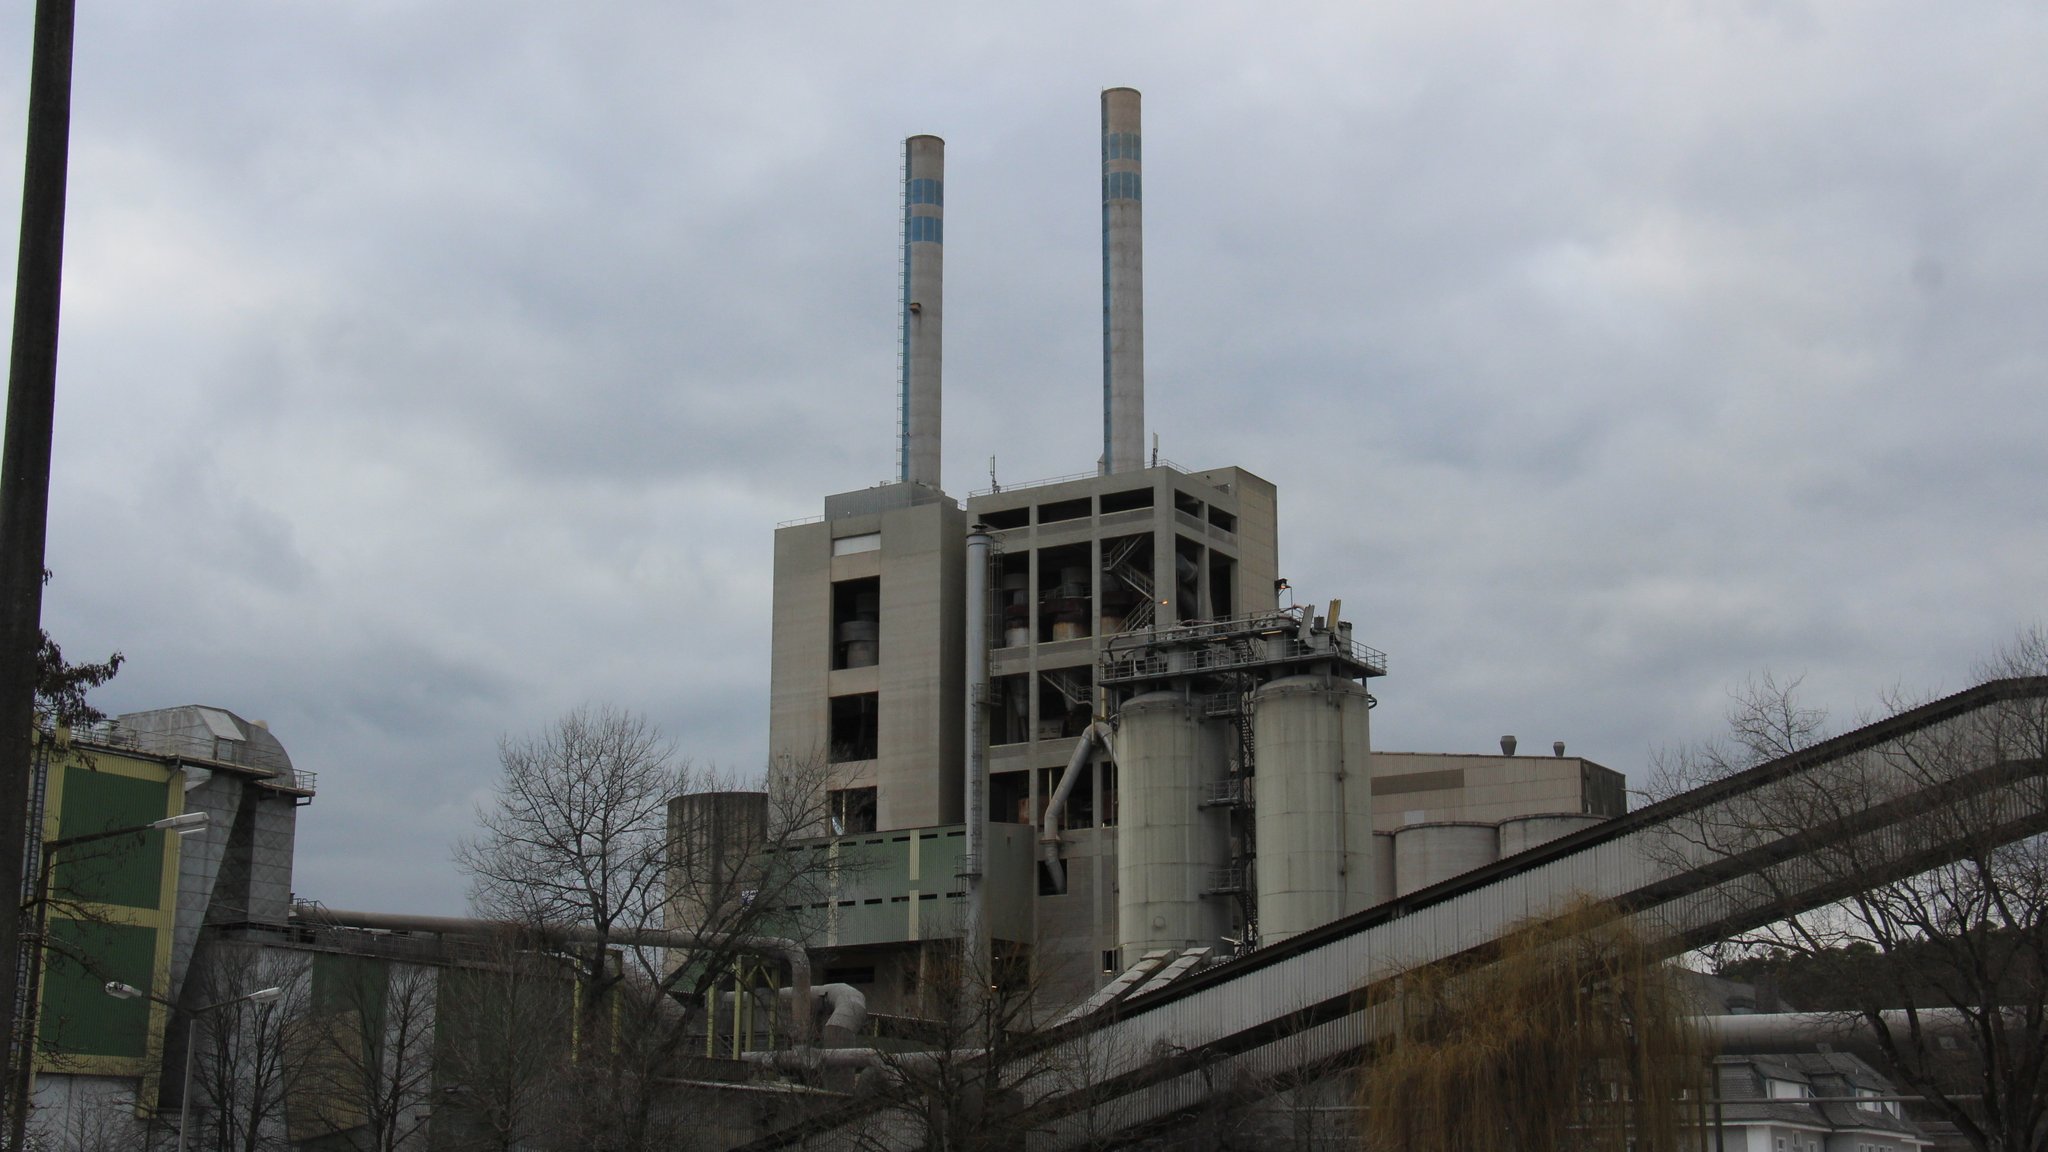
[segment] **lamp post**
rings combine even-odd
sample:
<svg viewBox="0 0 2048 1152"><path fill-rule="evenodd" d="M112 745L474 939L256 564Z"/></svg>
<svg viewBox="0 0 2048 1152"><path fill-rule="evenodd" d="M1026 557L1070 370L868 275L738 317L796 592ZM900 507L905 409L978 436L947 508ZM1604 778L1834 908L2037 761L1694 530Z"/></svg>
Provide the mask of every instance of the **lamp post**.
<svg viewBox="0 0 2048 1152"><path fill-rule="evenodd" d="M153 830L172 830L183 836L199 831L209 824L209 814L201 810L128 827L46 840L42 846L42 856L37 885L38 902L34 945L29 951L25 987L27 991L14 1088L13 1114L10 1118L10 1148L23 1148L24 1142L40 1003L40 982L47 943L48 912L55 859L59 851L84 844L143 834Z"/></svg>
<svg viewBox="0 0 2048 1152"><path fill-rule="evenodd" d="M271 1003L283 996L282 986L272 986L188 1011L187 1015L194 1028L188 1031L183 1071L178 1144L178 1152L186 1152L188 1141L192 1074L198 1017L219 1009L242 1003ZM103 987L107 994L118 999L148 998L175 1007L132 986L118 981L110 981Z"/></svg>

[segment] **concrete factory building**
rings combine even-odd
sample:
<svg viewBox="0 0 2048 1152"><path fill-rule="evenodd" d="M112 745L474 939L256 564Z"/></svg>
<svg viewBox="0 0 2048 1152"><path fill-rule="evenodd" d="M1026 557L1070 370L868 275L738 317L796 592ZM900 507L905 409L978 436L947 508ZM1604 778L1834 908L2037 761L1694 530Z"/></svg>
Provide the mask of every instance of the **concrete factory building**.
<svg viewBox="0 0 2048 1152"><path fill-rule="evenodd" d="M771 772L826 772L831 829L821 829L868 864L832 881L819 938L828 978L860 985L880 1011L912 1011L931 962L962 938L1031 960L1036 993L1049 1009L1095 1003L1369 907L1624 810L1620 775L1556 750L1547 757L1374 754L1370 742L1371 681L1387 672L1386 656L1356 641L1339 605L1298 607L1280 574L1276 488L1243 467L1188 470L1143 454L1142 149L1138 92L1115 88L1102 93L1103 445L1094 473L970 495L964 504L939 489L944 142L926 135L906 141L899 464L894 482L826 497L822 516L776 530L770 736Z"/></svg>

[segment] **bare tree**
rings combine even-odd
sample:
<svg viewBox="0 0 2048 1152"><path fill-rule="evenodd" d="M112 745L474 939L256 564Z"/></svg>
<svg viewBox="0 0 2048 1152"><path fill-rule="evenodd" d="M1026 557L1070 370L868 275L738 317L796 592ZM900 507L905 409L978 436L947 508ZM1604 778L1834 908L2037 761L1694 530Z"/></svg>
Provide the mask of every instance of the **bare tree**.
<svg viewBox="0 0 2048 1152"><path fill-rule="evenodd" d="M291 1026L299 1074L291 1089L294 1138L350 1132L353 1145L365 1152L398 1152L411 1146L427 1125L433 1072L436 978L431 968L363 958L336 958L324 981L325 990Z"/></svg>
<svg viewBox="0 0 2048 1152"><path fill-rule="evenodd" d="M561 1070L571 1087L553 1102L554 1140L577 1148L633 1150L672 1147L691 1134L693 1117L677 1105L675 1084L690 1068L693 1034L701 1037L702 1005L741 956L759 951L761 938L800 936L806 895L836 867L829 854L796 844L823 826L826 774L801 764L775 774L758 808L713 843L673 825L671 800L732 792L733 781L680 760L668 739L641 717L606 707L572 710L538 736L501 742L503 778L496 802L479 814L483 831L458 847L457 860L472 878L472 900L480 914L529 927L533 946L558 951L574 963L576 1057ZM516 1093L503 1092L495 1114L511 1126L515 1115L532 1115ZM686 948L651 946L665 926L686 939Z"/></svg>
<svg viewBox="0 0 2048 1152"><path fill-rule="evenodd" d="M1951 1123L1971 1146L1989 1152L2040 1152L2048 1147L2048 842L2019 832L2040 825L2048 750L2048 672L2048 632L2029 628L1979 669L1987 679L2002 681L1990 706L1943 723L1906 728L1761 789L1731 818L1687 830L1694 848L1735 857L1763 840L1813 829L1854 827L1854 817L1909 791L1935 790L1946 798L1877 833L1841 836L1797 865L1797 875L1766 866L1745 878L1765 892L1789 878L1846 893L1841 903L1749 932L1719 950L1724 969L1740 975L1804 973L1826 1001L1806 1006L1834 1010L1873 1038L1879 1065L1903 1090L1923 1097L1933 1117ZM1737 697L1731 741L1687 749L1666 759L1680 780L1709 777L1801 749L1819 734L1825 717L1797 700L1797 684L1763 678ZM1895 861L1918 853L1933 865L1903 878Z"/></svg>
<svg viewBox="0 0 2048 1152"><path fill-rule="evenodd" d="M437 998L439 1025L435 1069L442 1096L434 1118L435 1146L453 1152L505 1152L545 1146L561 1125L573 1022L574 979L571 963L558 956L529 950L510 932L488 940L481 960L443 971Z"/></svg>
<svg viewBox="0 0 2048 1152"><path fill-rule="evenodd" d="M298 1079L297 1046L290 1040L291 1022L305 1011L309 970L304 956L271 952L252 946L215 942L193 972L186 998L193 1006L219 1004L218 1008L187 1017L187 1044L193 1045L190 1113L194 1129L189 1145L224 1152L265 1152L289 1147L286 1110L290 1086ZM255 1002L239 999L255 989L278 986L286 991L277 1001Z"/></svg>

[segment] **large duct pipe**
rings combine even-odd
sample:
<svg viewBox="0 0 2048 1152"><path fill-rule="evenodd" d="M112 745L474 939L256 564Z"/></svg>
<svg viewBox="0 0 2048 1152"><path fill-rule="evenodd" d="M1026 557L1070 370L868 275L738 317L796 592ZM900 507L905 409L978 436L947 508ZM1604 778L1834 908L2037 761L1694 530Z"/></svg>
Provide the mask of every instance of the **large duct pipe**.
<svg viewBox="0 0 2048 1152"><path fill-rule="evenodd" d="M829 983L812 986L811 1016L815 1017L821 1004L826 1011L826 1019L821 1030L820 1041L824 1047L835 1047L847 1043L865 1026L867 1015L865 995L852 985L843 983ZM752 996L751 992L722 991L715 994L719 1005L731 1005L743 996ZM778 998L790 1003L792 1018L797 1017L796 998L793 988L775 989Z"/></svg>
<svg viewBox="0 0 2048 1152"><path fill-rule="evenodd" d="M1768 1014L1731 1014L1692 1018L1717 1052L1748 1054L1807 1051L1822 1043L1838 1049L1876 1050L1877 1034L1872 1022L1858 1012L1792 1012ZM1969 1037L1979 1025L1967 1014L1954 1008L1929 1008L1910 1013L1899 1008L1879 1011L1883 1025L1897 1035L1917 1030L1924 1035L1935 1037ZM2022 1026L2015 1010L2009 1010L2008 1020L2014 1029Z"/></svg>
<svg viewBox="0 0 2048 1152"><path fill-rule="evenodd" d="M987 770L986 764L988 703L990 692L988 626L992 611L990 588L991 537L978 523L967 537L965 584L965 647L966 663L965 768L964 791L966 923L963 927L963 980L976 987L987 982L989 944L983 880L988 816L986 796Z"/></svg>
<svg viewBox="0 0 2048 1152"><path fill-rule="evenodd" d="M900 414L899 419L899 480L936 489L940 488L943 253L944 143L940 137L919 134L905 140Z"/></svg>
<svg viewBox="0 0 2048 1152"><path fill-rule="evenodd" d="M813 998L812 972L808 956L801 942L787 938L744 934L702 933L689 930L655 929L618 929L602 934L584 925L534 925L508 921L330 909L301 905L293 907L292 918L315 925L453 936L515 935L531 939L544 946L573 943L674 948L717 948L777 956L786 961L791 971L791 990L796 1004L810 1004ZM801 1047L812 1043L809 1013L793 1013L793 1041Z"/></svg>
<svg viewBox="0 0 2048 1152"><path fill-rule="evenodd" d="M1065 803L1097 747L1112 755L1112 730L1106 722L1097 721L1090 724L1079 739L1067 765L1048 802L1042 817L1040 842L1041 856L1050 876L1054 893L1063 894L1067 891L1066 879L1058 850L1061 837Z"/></svg>
<svg viewBox="0 0 2048 1152"><path fill-rule="evenodd" d="M1110 88L1101 95L1104 408L1103 471L1111 473L1144 468L1144 368L1140 93L1132 88Z"/></svg>

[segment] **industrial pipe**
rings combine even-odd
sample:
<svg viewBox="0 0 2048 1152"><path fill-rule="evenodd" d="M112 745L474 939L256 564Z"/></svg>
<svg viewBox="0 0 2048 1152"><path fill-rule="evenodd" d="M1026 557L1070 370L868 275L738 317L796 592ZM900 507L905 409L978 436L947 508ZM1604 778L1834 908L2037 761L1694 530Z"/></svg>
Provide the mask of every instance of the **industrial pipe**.
<svg viewBox="0 0 2048 1152"><path fill-rule="evenodd" d="M1058 852L1066 800L1097 745L1106 753L1113 756L1112 742L1113 730L1107 722L1097 721L1090 724L1080 738L1042 816L1040 843L1041 858L1048 870L1055 893L1066 893L1066 878Z"/></svg>
<svg viewBox="0 0 2048 1152"><path fill-rule="evenodd" d="M1861 1012L1841 1011L1697 1016L1693 1021L1718 1051L1750 1054L1809 1050L1817 1043L1839 1045L1875 1043L1875 1033L1870 1021ZM1878 1013L1885 1026L1897 1032L1911 1028L1915 1018L1922 1034L1949 1036L1967 1033L1974 1025L1964 1012L1951 1008L1920 1009L1911 1014L1898 1008Z"/></svg>
<svg viewBox="0 0 2048 1152"><path fill-rule="evenodd" d="M810 1003L813 997L812 973L808 956L801 942L788 938L746 934L706 933L674 929L631 928L604 933L583 925L535 925L498 920L328 909L301 905L293 907L292 918L314 924L394 932L411 932L450 936L486 936L509 933L523 934L548 942L697 949L718 948L778 956L787 962L791 970L791 987L796 1003ZM812 1043L808 1013L794 1013L793 1041L800 1047Z"/></svg>
<svg viewBox="0 0 2048 1152"><path fill-rule="evenodd" d="M964 874L966 922L964 926L962 978L972 987L984 982L989 970L987 922L983 876L985 869L987 814L986 791L987 712L990 689L988 623L992 613L990 587L991 535L977 523L966 539L965 611L966 696L965 737L966 746L963 809L966 860Z"/></svg>
<svg viewBox="0 0 2048 1152"><path fill-rule="evenodd" d="M829 1012L820 1032L820 1044L826 1048L843 1044L859 1033L866 1023L867 1013L865 996L853 985L842 983L813 985L810 1015L815 1018L818 1003L822 1003ZM775 990L779 998L790 1002L792 1019L797 1017L796 998L794 988L784 987ZM730 1005L747 993L724 991L717 994L720 1005Z"/></svg>

